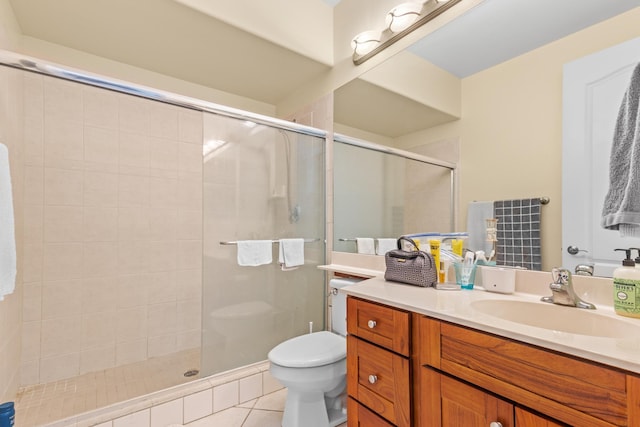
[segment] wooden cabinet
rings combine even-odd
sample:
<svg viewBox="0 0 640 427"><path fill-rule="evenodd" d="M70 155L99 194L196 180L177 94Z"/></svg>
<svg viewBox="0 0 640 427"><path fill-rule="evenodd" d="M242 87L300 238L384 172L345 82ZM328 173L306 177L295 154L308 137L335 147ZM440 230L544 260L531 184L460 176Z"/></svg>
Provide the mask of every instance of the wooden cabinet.
<svg viewBox="0 0 640 427"><path fill-rule="evenodd" d="M408 426L423 427L611 427L615 426L640 427L640 375L551 350L350 296L347 302L347 361L348 427Z"/></svg>
<svg viewBox="0 0 640 427"><path fill-rule="evenodd" d="M411 427L411 384L409 352L409 313L400 310L350 297L347 303L347 328L349 334L347 338L347 390L350 397L349 412L349 426L368 425L361 420L361 413L372 412L383 418L392 425L400 427ZM353 410L359 415L352 415ZM356 416L361 421L355 421Z"/></svg>
<svg viewBox="0 0 640 427"><path fill-rule="evenodd" d="M347 402L348 420L347 427L393 427L393 425L359 403L353 398L349 397Z"/></svg>
<svg viewBox="0 0 640 427"><path fill-rule="evenodd" d="M424 387L430 392L425 394L423 401L425 405L420 407L420 425L435 427L486 427L493 426L514 427L514 408L512 404L493 395L481 389L466 384L429 367L422 367L420 379Z"/></svg>
<svg viewBox="0 0 640 427"><path fill-rule="evenodd" d="M552 426L565 425L588 427L640 426L640 378L636 375L592 362L498 336L426 317L422 317L419 323L420 353L418 357L424 368L418 386L421 390L423 400L429 402L421 411L419 418L423 427L437 426L434 413L439 410L445 416L442 384L433 379L431 371L461 380L515 405L520 408L530 408L529 412L516 408L515 426L532 425ZM427 396L440 392L441 399L436 402L435 398ZM537 418L533 411L550 418Z"/></svg>

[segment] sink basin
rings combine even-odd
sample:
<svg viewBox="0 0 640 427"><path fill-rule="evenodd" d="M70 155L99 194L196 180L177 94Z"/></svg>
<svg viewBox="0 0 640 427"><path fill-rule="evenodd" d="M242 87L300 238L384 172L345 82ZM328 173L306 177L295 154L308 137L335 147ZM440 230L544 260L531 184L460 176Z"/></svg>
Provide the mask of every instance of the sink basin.
<svg viewBox="0 0 640 427"><path fill-rule="evenodd" d="M562 332L596 337L615 338L627 338L631 336L640 336L640 326L620 318L611 317L600 315L597 311L537 302L506 300L491 300L474 301L470 304L472 308L484 314L520 324Z"/></svg>

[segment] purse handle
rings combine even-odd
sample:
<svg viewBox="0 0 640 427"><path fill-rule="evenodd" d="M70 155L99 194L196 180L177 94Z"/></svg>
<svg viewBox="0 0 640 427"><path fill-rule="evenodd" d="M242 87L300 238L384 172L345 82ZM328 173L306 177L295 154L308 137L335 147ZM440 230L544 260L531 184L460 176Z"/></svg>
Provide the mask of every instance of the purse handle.
<svg viewBox="0 0 640 427"><path fill-rule="evenodd" d="M414 247L416 251L419 251L420 250L418 246L414 240L410 238L403 236L401 236L397 241L397 246L399 250L402 250L402 241L406 241L410 243Z"/></svg>

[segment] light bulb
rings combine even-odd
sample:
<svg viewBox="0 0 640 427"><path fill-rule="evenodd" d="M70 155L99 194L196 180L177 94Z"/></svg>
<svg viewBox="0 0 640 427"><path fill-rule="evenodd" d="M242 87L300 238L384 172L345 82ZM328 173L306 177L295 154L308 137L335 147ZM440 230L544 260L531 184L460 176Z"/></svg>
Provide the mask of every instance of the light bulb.
<svg viewBox="0 0 640 427"><path fill-rule="evenodd" d="M354 52L359 55L363 55L370 52L379 44L380 40L380 33L376 31L365 31L355 36L351 43L351 46Z"/></svg>
<svg viewBox="0 0 640 427"><path fill-rule="evenodd" d="M386 28L395 33L400 32L410 27L419 17L423 7L422 3L410 2L398 5L388 12L386 16Z"/></svg>

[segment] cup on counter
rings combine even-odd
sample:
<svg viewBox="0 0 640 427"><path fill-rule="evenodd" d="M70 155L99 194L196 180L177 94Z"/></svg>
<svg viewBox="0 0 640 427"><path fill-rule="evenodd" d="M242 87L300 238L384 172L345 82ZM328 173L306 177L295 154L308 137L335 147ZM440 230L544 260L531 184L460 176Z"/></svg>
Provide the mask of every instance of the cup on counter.
<svg viewBox="0 0 640 427"><path fill-rule="evenodd" d="M454 265L455 270L456 282L463 289L473 289L474 285L476 272L477 268L476 264L465 265L461 262L455 262Z"/></svg>

